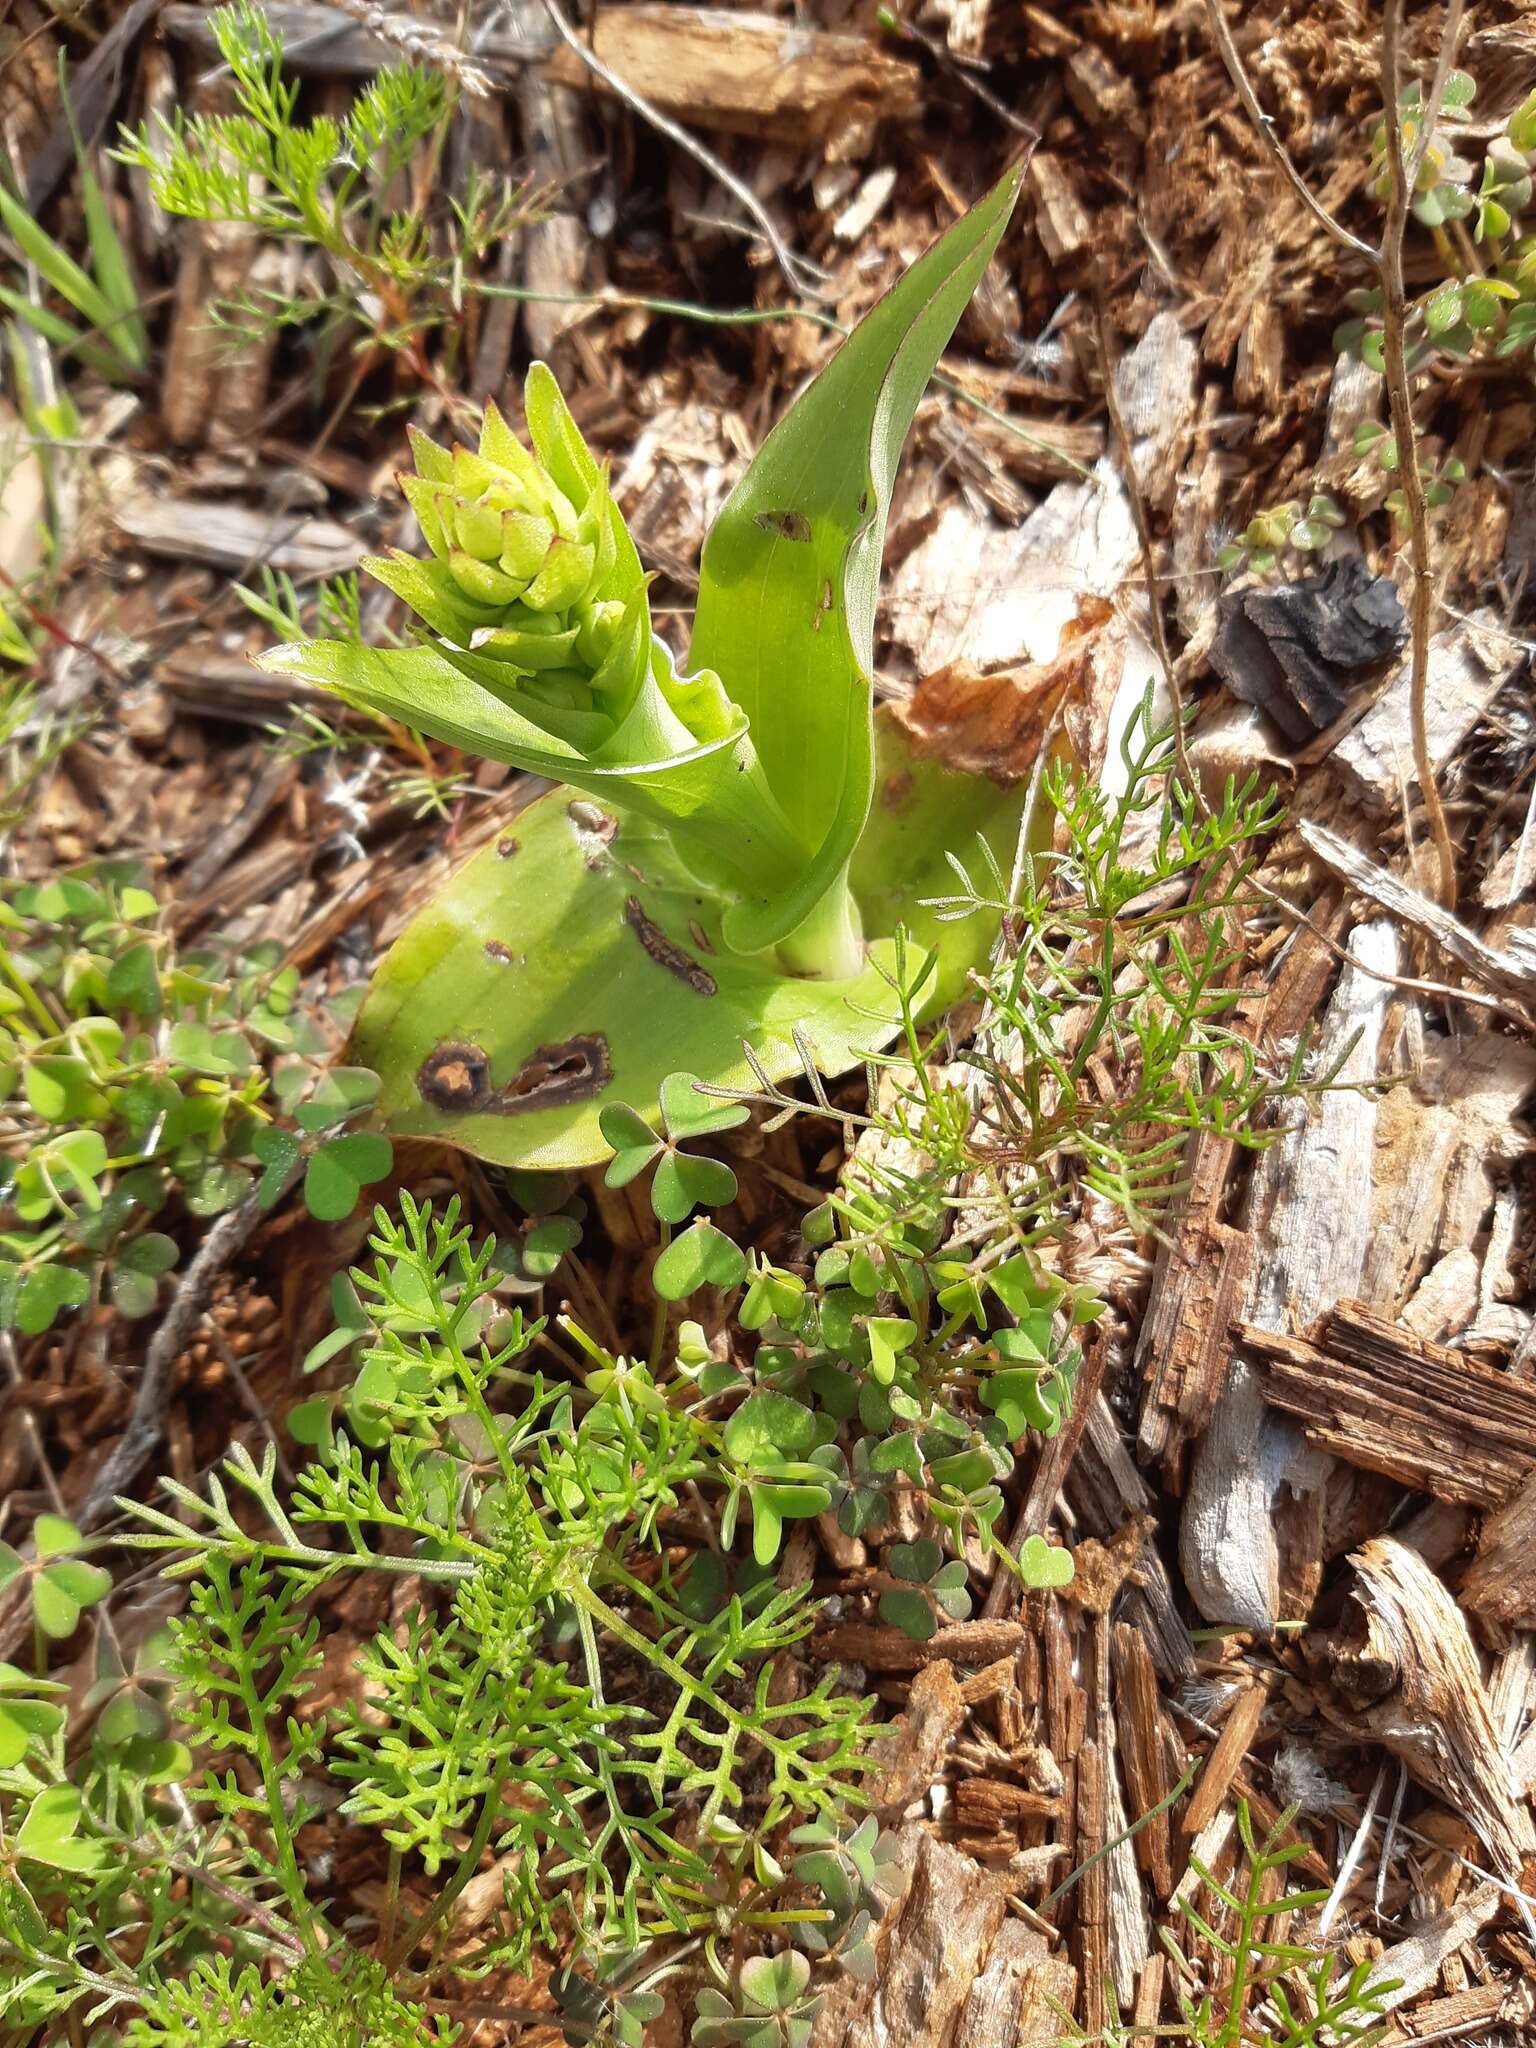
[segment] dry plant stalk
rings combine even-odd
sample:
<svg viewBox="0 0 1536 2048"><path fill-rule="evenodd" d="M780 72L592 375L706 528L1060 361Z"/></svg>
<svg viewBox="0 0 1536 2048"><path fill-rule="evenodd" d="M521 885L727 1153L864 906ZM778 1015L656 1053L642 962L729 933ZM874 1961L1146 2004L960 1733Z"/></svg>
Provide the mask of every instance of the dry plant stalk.
<svg viewBox="0 0 1536 2048"><path fill-rule="evenodd" d="M1242 103L1266 149L1309 212L1340 247L1369 263L1380 281L1383 299L1383 348L1390 417L1409 522L1410 559L1412 570L1410 709L1414 762L1437 858L1437 897L1442 907L1451 908L1456 900L1455 858L1428 748L1426 702L1434 586L1426 498L1418 465L1404 342L1406 315L1403 244L1411 192L1440 108L1461 24L1464 0L1448 0L1439 56L1414 149L1405 164L1399 102L1402 0L1387 0L1383 26L1382 77L1390 193L1380 249L1373 249L1329 214L1308 187L1259 102L1219 0L1205 0L1214 38Z"/></svg>

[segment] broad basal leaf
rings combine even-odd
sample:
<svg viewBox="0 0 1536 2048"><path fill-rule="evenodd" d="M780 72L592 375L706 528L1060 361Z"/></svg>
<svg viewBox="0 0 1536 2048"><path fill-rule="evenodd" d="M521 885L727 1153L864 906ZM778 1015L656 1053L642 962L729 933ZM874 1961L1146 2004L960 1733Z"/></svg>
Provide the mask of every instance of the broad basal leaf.
<svg viewBox="0 0 1536 2048"><path fill-rule="evenodd" d="M1017 166L927 252L863 321L764 441L705 542L691 659L694 667L718 671L746 718L768 784L810 856L793 886L771 905L742 904L724 923L726 942L747 952L780 942L838 880L862 833L873 793L872 666L877 584L896 465L911 422L935 366L996 247L1018 196L1022 173Z"/></svg>

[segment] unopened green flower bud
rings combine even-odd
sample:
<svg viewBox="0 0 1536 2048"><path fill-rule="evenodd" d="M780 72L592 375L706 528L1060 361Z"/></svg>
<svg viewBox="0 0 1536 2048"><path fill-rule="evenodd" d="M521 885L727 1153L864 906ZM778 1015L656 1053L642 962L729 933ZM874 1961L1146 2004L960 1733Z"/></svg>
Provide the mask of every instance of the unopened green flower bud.
<svg viewBox="0 0 1536 2048"><path fill-rule="evenodd" d="M441 653L466 675L518 705L553 734L593 750L615 735L649 682L660 692L684 739L710 740L730 731L739 717L713 673L678 681L669 656L651 634L643 576L602 471L584 453L577 463L557 426L531 418L538 454L525 449L494 404L487 406L477 449L445 449L414 429L410 433L416 473L399 479L431 555L426 561L401 551L366 561L368 570L410 606Z"/></svg>

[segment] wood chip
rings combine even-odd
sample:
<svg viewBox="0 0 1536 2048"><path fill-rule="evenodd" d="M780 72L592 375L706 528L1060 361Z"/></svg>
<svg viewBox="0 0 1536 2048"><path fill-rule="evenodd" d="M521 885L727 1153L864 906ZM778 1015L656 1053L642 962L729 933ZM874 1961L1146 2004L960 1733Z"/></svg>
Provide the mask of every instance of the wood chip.
<svg viewBox="0 0 1536 2048"><path fill-rule="evenodd" d="M954 2025L1003 1921L1006 1885L956 1849L925 1836L918 1852L912 1884L891 1929L888 1960L868 2005L836 2039L843 2048L946 2048ZM812 2048L834 2048L834 2037L824 2035L818 2025Z"/></svg>
<svg viewBox="0 0 1536 2048"><path fill-rule="evenodd" d="M1326 1696L1324 1712L1356 1735L1379 1743L1402 1760L1411 1774L1475 1829L1499 1871L1519 1883L1536 1848L1536 1827L1519 1791L1490 1704L1466 1621L1442 1582L1414 1552L1390 1536L1371 1541L1350 1559L1357 1575L1352 1592L1360 1626L1344 1623L1329 1652L1335 1684L1354 1710L1343 1716Z"/></svg>
<svg viewBox="0 0 1536 2048"><path fill-rule="evenodd" d="M353 530L326 519L268 509L258 509L227 501L172 498L138 494L112 506L112 516L121 533L151 553L248 574L261 564L303 580L332 576L356 567L367 549Z"/></svg>
<svg viewBox="0 0 1536 2048"><path fill-rule="evenodd" d="M1436 635L1431 644L1425 703L1430 759L1437 764L1447 763L1524 656L1490 610L1484 610ZM1390 684L1355 729L1339 742L1330 759L1375 807L1397 811L1404 782L1412 777L1414 756L1411 742L1409 664L1405 659Z"/></svg>
<svg viewBox="0 0 1536 2048"><path fill-rule="evenodd" d="M1300 1421L1310 1441L1357 1467L1387 1475L1446 1501L1493 1509L1508 1501L1536 1466L1536 1386L1483 1366L1467 1354L1433 1344L1354 1302L1341 1303L1320 1323L1315 1341L1242 1326L1241 1342L1262 1364L1264 1398Z"/></svg>
<svg viewBox="0 0 1536 2048"><path fill-rule="evenodd" d="M1427 936L1440 951L1467 969L1482 986L1515 1002L1526 1017L1536 1000L1536 953L1528 943L1520 954L1491 947L1460 921L1323 824L1306 818L1297 821L1301 841L1329 868L1398 919Z"/></svg>
<svg viewBox="0 0 1536 2048"><path fill-rule="evenodd" d="M1287 1553L1299 1560L1294 1607L1308 1606L1321 1568L1323 1468L1296 1426L1267 1411L1259 1365L1240 1351L1234 1352L1224 1388L1194 1462L1181 1525L1180 1552L1189 1593L1207 1619L1269 1631L1282 1612L1281 1577ZM1306 1106L1255 1166L1247 1208L1254 1239L1243 1320L1268 1329L1286 1330L1356 1293L1368 1244L1370 1161L1379 1105L1375 1095L1346 1088L1330 1091ZM1348 949L1365 964L1342 971L1320 1035L1319 1056L1344 1061L1335 1079L1358 1082L1375 1079L1390 990L1368 967L1397 970L1397 934L1383 921L1354 928Z"/></svg>
<svg viewBox="0 0 1536 2048"><path fill-rule="evenodd" d="M769 15L699 7L640 4L597 7L586 38L600 60L651 104L705 128L798 145L821 141L849 159L862 155L875 122L908 119L917 108L919 73L862 36L803 28ZM572 51L562 45L548 61L547 76L564 86L587 88L593 79Z"/></svg>

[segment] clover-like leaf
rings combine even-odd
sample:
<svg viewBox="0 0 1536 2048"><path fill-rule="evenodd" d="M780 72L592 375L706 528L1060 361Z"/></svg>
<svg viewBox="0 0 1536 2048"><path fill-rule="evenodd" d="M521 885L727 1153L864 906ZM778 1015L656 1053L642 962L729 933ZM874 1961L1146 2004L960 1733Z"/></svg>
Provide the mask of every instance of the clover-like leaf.
<svg viewBox="0 0 1536 2048"><path fill-rule="evenodd" d="M573 1217L561 1213L538 1218L530 1225L523 1240L521 1255L523 1269L530 1279L545 1279L554 1273L563 1259L581 1241L581 1224Z"/></svg>
<svg viewBox="0 0 1536 2048"><path fill-rule="evenodd" d="M351 1215L364 1187L384 1179L392 1169L393 1155L390 1139L378 1132L355 1132L326 1140L311 1156L305 1172L304 1199L310 1214L320 1221L340 1221Z"/></svg>
<svg viewBox="0 0 1536 2048"><path fill-rule="evenodd" d="M100 1869L107 1858L105 1844L81 1838L82 1796L74 1785L58 1784L41 1792L27 1809L14 1838L17 1858L61 1871L83 1874Z"/></svg>
<svg viewBox="0 0 1536 2048"><path fill-rule="evenodd" d="M8 1264L0 1266L0 1327L13 1326L23 1335L38 1335L49 1329L62 1311L83 1306L91 1296L87 1274L76 1266L52 1262L29 1269Z"/></svg>
<svg viewBox="0 0 1536 2048"><path fill-rule="evenodd" d="M117 1246L110 1268L109 1285L113 1305L126 1317L136 1318L149 1314L156 1304L159 1280L176 1265L178 1252L175 1241L163 1233L147 1231Z"/></svg>
<svg viewBox="0 0 1536 2048"><path fill-rule="evenodd" d="M900 1543L892 1545L886 1556L886 1565L893 1575L911 1583L926 1585L943 1566L943 1553L939 1544L930 1538L924 1538L912 1543Z"/></svg>
<svg viewBox="0 0 1536 2048"><path fill-rule="evenodd" d="M697 1075L678 1071L662 1080L659 1096L660 1109L668 1137L674 1143L735 1128L748 1119L750 1111L746 1104L724 1100L700 1092Z"/></svg>
<svg viewBox="0 0 1536 2048"><path fill-rule="evenodd" d="M251 1149L264 1168L257 1185L257 1200L262 1209L270 1209L278 1201L288 1182L289 1175L302 1153L302 1141L296 1134L271 1126L264 1126L253 1134Z"/></svg>
<svg viewBox="0 0 1536 2048"><path fill-rule="evenodd" d="M301 1129L312 1133L328 1129L372 1106L380 1093L381 1081L377 1073L366 1067L336 1067L324 1074L307 1100L298 1106L294 1115Z"/></svg>
<svg viewBox="0 0 1536 2048"><path fill-rule="evenodd" d="M1019 1549L1017 1561L1023 1583L1035 1590L1057 1589L1073 1581L1075 1569L1072 1553L1063 1547L1052 1545L1040 1534L1031 1534Z"/></svg>
<svg viewBox="0 0 1536 2048"><path fill-rule="evenodd" d="M639 1113L624 1103L613 1103L603 1107L598 1119L601 1135L614 1153L605 1170L605 1183L611 1187L623 1187L639 1175L663 1149L663 1141Z"/></svg>
<svg viewBox="0 0 1536 2048"><path fill-rule="evenodd" d="M917 1335L916 1322L904 1317L872 1317L866 1324L871 1356L871 1370L876 1381L885 1387L894 1381L899 1356L910 1347Z"/></svg>
<svg viewBox="0 0 1536 2048"><path fill-rule="evenodd" d="M816 1443L816 1419L811 1410L789 1396L769 1390L755 1392L735 1410L725 1424L723 1436L726 1453L739 1464L750 1469L757 1469L765 1460L806 1457Z"/></svg>
<svg viewBox="0 0 1536 2048"><path fill-rule="evenodd" d="M923 1594L915 1591L893 1589L882 1593L879 1603L879 1612L881 1619L898 1628L913 1641L926 1643L937 1631L937 1622L930 1604Z"/></svg>
<svg viewBox="0 0 1536 2048"><path fill-rule="evenodd" d="M737 1191L737 1177L728 1165L710 1158L669 1151L659 1162L652 1184L651 1199L653 1211L660 1220L674 1224L685 1220L695 1207L719 1207L733 1200Z"/></svg>
<svg viewBox="0 0 1536 2048"><path fill-rule="evenodd" d="M661 1252L653 1270L652 1283L657 1293L666 1301L682 1300L704 1286L729 1287L737 1285L746 1272L746 1258L734 1241L714 1226L700 1219L689 1227Z"/></svg>
<svg viewBox="0 0 1536 2048"><path fill-rule="evenodd" d="M739 1982L744 2002L750 2010L763 2014L788 2012L804 1995L810 1983L811 1967L808 1959L796 1950L788 1949L774 1957L753 1957L742 1965Z"/></svg>

